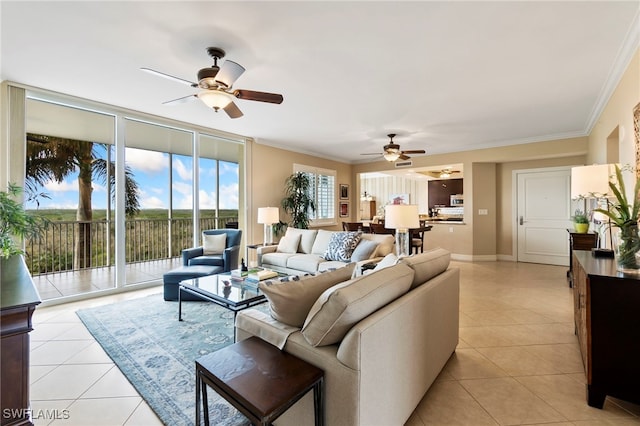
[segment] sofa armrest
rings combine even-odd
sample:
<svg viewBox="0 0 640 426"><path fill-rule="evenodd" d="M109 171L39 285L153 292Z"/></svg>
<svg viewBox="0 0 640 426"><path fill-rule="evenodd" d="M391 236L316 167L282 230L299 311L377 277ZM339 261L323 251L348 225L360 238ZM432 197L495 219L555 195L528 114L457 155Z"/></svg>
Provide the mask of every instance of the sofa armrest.
<svg viewBox="0 0 640 426"><path fill-rule="evenodd" d="M203 254L203 247L194 247L196 248L191 248L182 250L182 256L183 266L187 266L189 265L189 261L190 259L195 257L202 256Z"/></svg>
<svg viewBox="0 0 640 426"><path fill-rule="evenodd" d="M277 245L269 245L265 246L262 246L257 248L256 253L257 251L257 258L258 266L262 266L262 256L265 254L269 253L273 253L277 251Z"/></svg>
<svg viewBox="0 0 640 426"><path fill-rule="evenodd" d="M237 341L243 340L251 336L256 336L282 350L290 334L301 329L280 322L271 317L270 315L255 309L248 309L239 311L235 321L236 337Z"/></svg>

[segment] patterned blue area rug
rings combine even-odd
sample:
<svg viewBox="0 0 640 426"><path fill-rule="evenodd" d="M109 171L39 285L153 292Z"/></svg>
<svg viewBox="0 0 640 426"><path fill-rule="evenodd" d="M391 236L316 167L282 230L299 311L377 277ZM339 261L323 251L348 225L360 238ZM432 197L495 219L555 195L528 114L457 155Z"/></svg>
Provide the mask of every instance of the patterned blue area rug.
<svg viewBox="0 0 640 426"><path fill-rule="evenodd" d="M167 425L193 425L195 421L195 359L233 343L234 329L234 313L210 302L183 302L183 322L177 321L178 303L164 301L161 294L150 296L95 308L78 310L77 314L90 332L162 421ZM248 420L232 406L210 389L208 390L211 425L249 425ZM264 303L259 309L268 309Z"/></svg>

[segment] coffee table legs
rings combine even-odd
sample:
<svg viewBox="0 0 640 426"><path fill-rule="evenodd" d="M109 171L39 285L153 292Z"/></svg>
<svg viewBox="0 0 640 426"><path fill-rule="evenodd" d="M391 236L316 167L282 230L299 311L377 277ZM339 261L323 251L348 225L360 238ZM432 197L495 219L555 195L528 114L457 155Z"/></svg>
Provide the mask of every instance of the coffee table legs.
<svg viewBox="0 0 640 426"><path fill-rule="evenodd" d="M182 321L182 296L182 288L179 284L178 286L178 299L179 305L178 316L178 320L181 321Z"/></svg>

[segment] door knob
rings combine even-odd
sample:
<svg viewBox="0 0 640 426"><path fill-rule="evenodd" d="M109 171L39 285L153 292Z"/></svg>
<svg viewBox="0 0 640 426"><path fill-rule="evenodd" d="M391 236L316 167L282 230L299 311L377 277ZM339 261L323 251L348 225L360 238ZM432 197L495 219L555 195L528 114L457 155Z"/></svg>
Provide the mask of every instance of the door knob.
<svg viewBox="0 0 640 426"><path fill-rule="evenodd" d="M519 224L522 225L523 225L524 222L523 217L524 216L520 216L519 219Z"/></svg>

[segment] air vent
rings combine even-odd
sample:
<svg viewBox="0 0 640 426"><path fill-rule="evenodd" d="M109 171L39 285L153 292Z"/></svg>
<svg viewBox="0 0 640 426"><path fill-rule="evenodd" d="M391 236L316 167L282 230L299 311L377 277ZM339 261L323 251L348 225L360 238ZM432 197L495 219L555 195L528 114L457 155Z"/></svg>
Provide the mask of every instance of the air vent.
<svg viewBox="0 0 640 426"><path fill-rule="evenodd" d="M408 161L399 161L395 162L395 167L398 168L407 167L411 167L412 165L412 161L410 160Z"/></svg>

